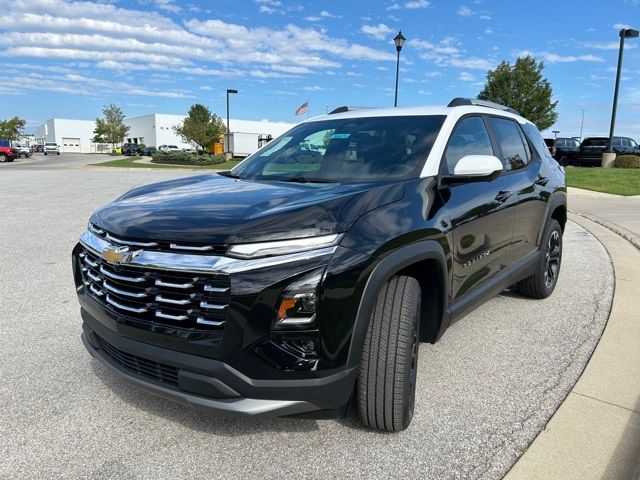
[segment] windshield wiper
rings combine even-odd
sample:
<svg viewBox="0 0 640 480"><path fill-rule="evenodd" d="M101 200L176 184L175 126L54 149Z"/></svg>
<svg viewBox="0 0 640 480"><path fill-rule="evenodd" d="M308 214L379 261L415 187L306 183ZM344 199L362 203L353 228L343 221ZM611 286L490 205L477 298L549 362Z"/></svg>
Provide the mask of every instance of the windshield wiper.
<svg viewBox="0 0 640 480"><path fill-rule="evenodd" d="M307 183L335 183L337 181L328 179L302 176L295 177L274 178L274 180L284 182Z"/></svg>
<svg viewBox="0 0 640 480"><path fill-rule="evenodd" d="M218 174L231 178L237 179L241 179L242 178L241 176L230 171L220 171L222 172L217 172Z"/></svg>

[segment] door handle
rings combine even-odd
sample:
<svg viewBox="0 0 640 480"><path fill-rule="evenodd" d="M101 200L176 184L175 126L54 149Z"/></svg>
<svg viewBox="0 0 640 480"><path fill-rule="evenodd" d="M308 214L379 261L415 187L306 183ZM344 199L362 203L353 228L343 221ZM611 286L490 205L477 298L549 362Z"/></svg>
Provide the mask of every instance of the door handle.
<svg viewBox="0 0 640 480"><path fill-rule="evenodd" d="M539 185L544 186L550 181L549 177L547 177L539 176L536 181L535 183Z"/></svg>
<svg viewBox="0 0 640 480"><path fill-rule="evenodd" d="M500 202L504 202L508 200L512 195L512 192L510 191L501 191L496 195L495 200L496 200Z"/></svg>

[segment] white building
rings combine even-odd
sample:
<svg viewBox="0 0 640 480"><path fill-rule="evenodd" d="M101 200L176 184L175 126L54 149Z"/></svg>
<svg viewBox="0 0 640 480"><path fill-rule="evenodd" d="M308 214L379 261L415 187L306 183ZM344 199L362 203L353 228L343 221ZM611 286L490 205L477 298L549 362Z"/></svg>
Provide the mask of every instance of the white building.
<svg viewBox="0 0 640 480"><path fill-rule="evenodd" d="M95 120L75 120L54 118L49 120L44 124L36 129L35 134L36 141L40 143L55 142L60 146L62 152L96 153L110 149L109 145L95 144L92 140L94 136ZM174 128L184 120L185 115L157 114L151 114L124 119L124 123L130 127L124 142L131 142L148 146L175 145L181 148L188 148L192 146L186 143L175 133ZM258 148L258 138L269 137L274 138L282 134L294 126L294 124L279 122L257 121L230 119L230 130L236 139L234 146L234 155L244 156L255 152Z"/></svg>

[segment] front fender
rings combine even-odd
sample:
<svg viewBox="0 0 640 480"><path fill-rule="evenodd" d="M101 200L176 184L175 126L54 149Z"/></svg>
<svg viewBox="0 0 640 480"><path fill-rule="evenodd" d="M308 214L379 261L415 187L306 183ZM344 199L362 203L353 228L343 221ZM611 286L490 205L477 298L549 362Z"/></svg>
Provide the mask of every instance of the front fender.
<svg viewBox="0 0 640 480"><path fill-rule="evenodd" d="M374 309L378 295L383 285L395 274L407 267L418 262L426 260L434 260L439 263L442 278L443 312L447 312L448 285L445 253L441 244L434 240L425 240L406 245L395 250L377 261L369 276L360 300L354 325L347 361L347 369L359 365L370 319ZM448 318L445 322L446 313L443 313L438 338L448 326Z"/></svg>

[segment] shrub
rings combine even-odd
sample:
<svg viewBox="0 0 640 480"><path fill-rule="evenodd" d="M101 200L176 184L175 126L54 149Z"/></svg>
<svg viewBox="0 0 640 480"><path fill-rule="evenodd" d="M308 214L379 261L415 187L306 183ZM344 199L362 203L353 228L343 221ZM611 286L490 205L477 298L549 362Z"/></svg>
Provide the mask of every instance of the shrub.
<svg viewBox="0 0 640 480"><path fill-rule="evenodd" d="M215 155L206 154L202 155L197 155L193 153L185 152L174 152L166 153L158 152L152 156L152 163L166 164L183 165L203 166L210 165L216 165L226 162L226 156L221 154Z"/></svg>
<svg viewBox="0 0 640 480"><path fill-rule="evenodd" d="M615 168L640 168L640 156L634 155L621 155L616 157L615 164Z"/></svg>

